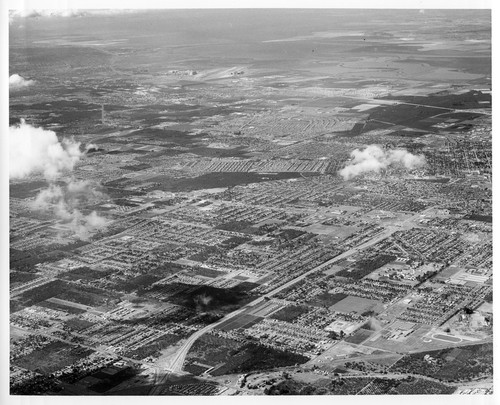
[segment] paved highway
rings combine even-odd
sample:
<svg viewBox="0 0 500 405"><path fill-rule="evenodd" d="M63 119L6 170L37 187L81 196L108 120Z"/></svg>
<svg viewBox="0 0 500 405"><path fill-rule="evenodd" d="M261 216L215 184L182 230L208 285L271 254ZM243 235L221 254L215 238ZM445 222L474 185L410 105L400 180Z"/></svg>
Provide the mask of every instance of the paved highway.
<svg viewBox="0 0 500 405"><path fill-rule="evenodd" d="M235 317L245 310L254 306L288 288L307 277L311 274L321 270L326 267L351 255L360 250L370 246L384 239L392 234L397 228L392 229L388 229L377 235L372 239L333 258L303 274L278 287L272 291L260 297L241 308L227 315L217 322L209 325L191 335L181 347L170 364L169 370L175 373L180 373L186 356L189 350L196 340L210 330L226 321Z"/></svg>
<svg viewBox="0 0 500 405"><path fill-rule="evenodd" d="M348 257L359 251L375 244L388 237L396 231L402 228L418 218L426 212L434 208L430 207L425 210L416 214L401 222L396 226L392 226L380 233L376 235L371 239L319 265L307 272L293 279L261 297L260 297L237 310L228 314L223 318L215 323L206 326L189 337L179 349L173 358L167 370L173 373L182 373L182 368L188 352L196 340L212 329L226 321L235 317L244 311L254 306L288 288L312 274L321 270L326 267L331 265Z"/></svg>

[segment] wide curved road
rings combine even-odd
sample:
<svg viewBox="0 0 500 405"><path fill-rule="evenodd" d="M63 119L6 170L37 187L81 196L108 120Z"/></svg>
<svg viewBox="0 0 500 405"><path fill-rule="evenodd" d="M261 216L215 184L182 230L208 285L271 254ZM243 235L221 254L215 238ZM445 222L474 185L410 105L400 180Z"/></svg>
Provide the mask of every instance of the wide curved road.
<svg viewBox="0 0 500 405"><path fill-rule="evenodd" d="M237 310L228 314L223 318L215 323L211 324L196 332L187 339L176 354L172 361L168 370L174 373L182 373L182 369L187 353L196 340L210 330L230 319L235 317L245 310L254 306L260 303L266 298L270 298L283 290L288 288L307 277L307 276L349 256L360 250L370 246L386 238L396 231L398 228L389 228L368 241L341 254L327 261L305 273L293 279L261 297L260 297Z"/></svg>

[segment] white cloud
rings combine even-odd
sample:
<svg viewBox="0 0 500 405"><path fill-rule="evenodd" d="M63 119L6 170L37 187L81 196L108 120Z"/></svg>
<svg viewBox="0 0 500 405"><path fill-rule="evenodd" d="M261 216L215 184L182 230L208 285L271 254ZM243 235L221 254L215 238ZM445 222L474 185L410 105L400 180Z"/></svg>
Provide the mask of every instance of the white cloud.
<svg viewBox="0 0 500 405"><path fill-rule="evenodd" d="M387 168L392 165L398 165L402 166L408 170L419 168L424 166L426 162L423 155L414 155L404 149L399 149L385 150L376 145L368 145L364 150L357 149L351 152L352 161L338 173L346 180L348 180L368 172L373 172L378 173L382 170Z"/></svg>
<svg viewBox="0 0 500 405"><path fill-rule="evenodd" d="M90 143L85 146L85 152L87 153L90 149L94 149L97 150L98 148L98 146L96 144Z"/></svg>
<svg viewBox="0 0 500 405"><path fill-rule="evenodd" d="M10 178L16 179L20 179L35 173L43 173L47 180L51 181L57 178L65 171L71 171L80 158L82 154L80 150L80 144L69 139L65 139L60 143L55 132L27 124L22 120L20 124L9 128L10 157Z"/></svg>
<svg viewBox="0 0 500 405"><path fill-rule="evenodd" d="M14 74L9 77L9 89L12 90L16 90L33 85L36 82L33 80L28 80L17 74Z"/></svg>
<svg viewBox="0 0 500 405"><path fill-rule="evenodd" d="M37 211L51 213L57 218L64 222L69 229L80 239L88 239L91 234L106 227L109 222L106 218L99 216L95 210L86 216L82 212L82 207L90 203L97 202L107 197L97 190L97 185L89 181L71 181L65 186L50 184L48 188L41 191L36 198L31 204L31 208Z"/></svg>
<svg viewBox="0 0 500 405"><path fill-rule="evenodd" d="M52 18L57 17L61 18L78 17L93 15L114 15L136 13L144 10L134 9L71 9L67 8L47 9L35 9L23 8L19 9L9 10L9 24L13 23L17 20L25 18Z"/></svg>
<svg viewBox="0 0 500 405"><path fill-rule="evenodd" d="M82 16L86 14L86 12L82 10L68 9L28 9L24 8L26 9L9 10L9 20L11 23L13 19L18 18L25 18L48 17L75 17Z"/></svg>
<svg viewBox="0 0 500 405"><path fill-rule="evenodd" d="M80 144L68 139L64 139L60 142L55 132L32 126L21 121L20 125L9 127L10 161L10 179L21 179L34 173L42 173L49 183L48 187L40 192L31 204L32 209L51 214L65 224L79 239L88 239L92 233L107 226L109 222L106 218L99 216L97 212L93 211L86 215L81 211L86 207L107 198L99 189L98 184L91 181L79 181L71 180L64 186L57 185L55 181L65 172L71 172L82 155Z"/></svg>

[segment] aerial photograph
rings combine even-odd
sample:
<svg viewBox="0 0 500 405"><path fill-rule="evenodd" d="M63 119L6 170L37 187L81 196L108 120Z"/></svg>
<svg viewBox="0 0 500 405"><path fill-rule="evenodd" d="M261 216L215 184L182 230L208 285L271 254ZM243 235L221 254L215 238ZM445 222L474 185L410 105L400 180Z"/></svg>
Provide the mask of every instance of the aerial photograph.
<svg viewBox="0 0 500 405"><path fill-rule="evenodd" d="M49 9L8 11L8 145L8 212L9 308L6 317L9 397L26 396L351 396L426 395L458 402L464 395L486 405L493 398L492 159L492 9L197 8L193 9Z"/></svg>

